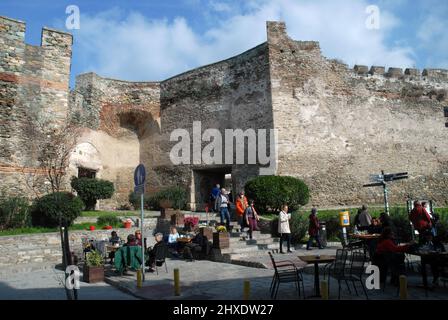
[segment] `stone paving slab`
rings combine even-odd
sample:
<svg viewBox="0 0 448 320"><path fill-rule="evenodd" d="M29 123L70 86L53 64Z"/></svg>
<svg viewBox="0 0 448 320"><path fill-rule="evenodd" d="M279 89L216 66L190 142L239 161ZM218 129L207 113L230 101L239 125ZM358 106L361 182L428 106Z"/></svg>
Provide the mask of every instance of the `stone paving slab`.
<svg viewBox="0 0 448 320"><path fill-rule="evenodd" d="M245 280L249 280L251 284L251 300L270 299L269 289L273 274L273 270L247 267L237 265L206 261L187 262L182 260L168 260L168 273L161 269L158 275L154 273L146 273L146 280L144 284L144 289L137 289L136 284L136 274L131 272L129 276L109 276L107 282L126 291L139 298L154 300L190 300L199 299L222 300L241 300L243 296L243 284ZM440 288L429 292L428 297L425 296L425 291L418 287L422 281L419 275L408 277L409 285L409 299L448 299L448 289ZM385 291L381 290L368 290L369 299L378 300L384 300L399 299L396 287L388 286ZM350 282L350 293L344 282L341 291L341 298L350 300L365 299L361 286L357 284L357 295L354 291L353 286ZM291 284L281 284L278 295L278 299L289 300L298 298L295 285ZM312 269L308 267L309 272L304 273L305 295L309 297L314 294L314 277ZM181 283L181 297L174 296L173 268L179 268ZM338 285L333 279L330 283L330 299L338 299Z"/></svg>

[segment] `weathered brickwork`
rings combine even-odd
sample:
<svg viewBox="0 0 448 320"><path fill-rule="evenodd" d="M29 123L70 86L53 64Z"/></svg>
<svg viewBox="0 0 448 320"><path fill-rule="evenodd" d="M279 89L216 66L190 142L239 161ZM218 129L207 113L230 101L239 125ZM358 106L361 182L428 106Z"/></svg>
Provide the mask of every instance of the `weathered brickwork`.
<svg viewBox="0 0 448 320"><path fill-rule="evenodd" d="M41 46L32 46L24 43L26 23L0 16L0 157L0 170L1 188L13 193L22 193L26 190L23 178L23 172L33 172L32 167L36 165L33 141L27 128L27 118L32 120L42 117L50 118L54 122L65 120L68 110L69 80L70 72L72 35L47 28L42 29Z"/></svg>
<svg viewBox="0 0 448 320"><path fill-rule="evenodd" d="M185 186L190 192L189 203L193 209L202 209L213 183L223 183L225 174L232 173L232 189L237 193L247 180L260 174L260 163L248 165L234 165L197 163L173 165L168 155L177 141L169 141L174 129L186 129L193 141L193 122L201 121L201 133L210 128L217 129L225 138L224 129L278 129L276 174L296 176L305 180L312 190L311 204L319 206L338 206L382 202L382 188L363 188L370 175L384 170L388 172L409 171L410 179L392 184L390 198L393 203L404 203L407 195L433 199L439 205L445 205L448 177L448 130L445 126L443 107L448 106L448 71L437 69L420 70L357 65L351 68L341 62L322 57L318 41L293 41L288 37L285 24L280 22L267 22L267 42L234 57L189 71L160 82L130 82L104 78L92 73L78 75L74 89L69 94L68 85L71 51L71 35L44 28L41 47L35 47L24 44L25 23L0 17L0 180L14 191L20 190L15 179L19 167L33 168L31 147L19 126L27 107L54 114L55 121L66 112L84 128L70 162L70 174L77 175L79 168L95 170L98 177L113 180L117 191L113 199L100 202L100 207L109 208L124 204L133 186L133 169L139 162L147 166L147 193L172 185ZM201 149L210 143L201 142ZM191 154L195 144L191 141ZM231 151L222 149L223 155Z"/></svg>

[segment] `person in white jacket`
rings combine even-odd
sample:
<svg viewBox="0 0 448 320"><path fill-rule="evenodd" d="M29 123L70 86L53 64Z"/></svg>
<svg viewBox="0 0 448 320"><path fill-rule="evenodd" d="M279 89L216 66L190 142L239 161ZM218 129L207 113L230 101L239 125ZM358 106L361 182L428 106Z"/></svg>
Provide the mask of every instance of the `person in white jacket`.
<svg viewBox="0 0 448 320"><path fill-rule="evenodd" d="M282 209L279 214L278 227L278 231L280 234L280 253L284 253L282 248L283 242L285 239L287 242L287 252L290 253L292 252L290 248L291 240L291 233L289 223L290 218L291 220L291 215L288 211L288 207L286 204L282 206Z"/></svg>

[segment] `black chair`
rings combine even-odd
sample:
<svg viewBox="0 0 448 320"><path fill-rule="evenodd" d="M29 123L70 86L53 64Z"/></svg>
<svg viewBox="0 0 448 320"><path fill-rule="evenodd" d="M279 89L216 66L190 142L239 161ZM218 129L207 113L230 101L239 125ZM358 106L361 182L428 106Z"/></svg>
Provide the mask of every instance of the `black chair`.
<svg viewBox="0 0 448 320"><path fill-rule="evenodd" d="M346 249L338 249L336 252L336 257L335 261L324 266L324 278L325 280L328 275L328 290L330 293L330 277L339 278L344 276L346 271L346 263L348 256L349 251ZM347 281L346 282L347 288L350 293L350 288Z"/></svg>
<svg viewBox="0 0 448 320"><path fill-rule="evenodd" d="M355 290L355 292L358 296L358 293L356 287L355 282L360 282L367 299L368 297L366 289L364 285L362 277L364 273L365 269L364 265L366 261L365 255L361 252L352 252L350 260L350 267L346 268L339 267L336 272L334 272L330 275L338 281L338 299L340 299L341 291L341 281L345 281L349 292L351 295L351 291L348 285L348 282L351 281Z"/></svg>
<svg viewBox="0 0 448 320"><path fill-rule="evenodd" d="M168 255L168 248L165 243L161 242L152 247L154 248L153 249L149 251L149 265L151 268L152 264L154 264L157 275L158 273L158 267L165 265L166 272L168 273L166 259Z"/></svg>
<svg viewBox="0 0 448 320"><path fill-rule="evenodd" d="M303 298L305 298L304 286L303 281L303 277L301 272L292 261L284 260L276 262L273 257L271 252L268 252L275 271L271 282L270 291L272 299L276 299L280 283L289 283L294 282L298 293L298 297L302 296L301 295L300 290L300 283L302 286Z"/></svg>

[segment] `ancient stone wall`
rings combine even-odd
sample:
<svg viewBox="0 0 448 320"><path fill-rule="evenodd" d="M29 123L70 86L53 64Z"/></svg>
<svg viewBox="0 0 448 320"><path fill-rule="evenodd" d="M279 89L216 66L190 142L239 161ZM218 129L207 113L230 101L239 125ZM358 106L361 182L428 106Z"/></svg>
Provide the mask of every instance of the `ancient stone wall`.
<svg viewBox="0 0 448 320"><path fill-rule="evenodd" d="M162 165L154 168L155 174L160 180L155 182L160 186L168 184L189 186L192 192L190 200L192 208L202 208L214 183L221 180L217 177L226 173L232 174L234 192L242 187L248 178L258 175L258 165L227 165L223 163L225 154L232 151L223 149L222 154L217 163L207 164L198 160L197 164L193 156L194 149L200 152L211 142L204 141L195 149L193 141L193 122L200 121L200 135L208 128L217 129L221 134L223 145L225 141L225 129L272 129L272 113L271 108L268 60L266 43L250 50L235 57L190 71L162 82L161 87L161 129L163 142L162 146L166 158ZM180 128L187 129L191 140L191 165L173 166L169 160L169 153L178 140L169 142L171 131Z"/></svg>
<svg viewBox="0 0 448 320"><path fill-rule="evenodd" d="M159 99L160 89L158 83L150 82L130 82L104 78L92 73L78 75L75 89L71 92L70 101L70 110L72 117L78 120L81 127L86 128L78 141L78 145L71 158L70 165L70 175L77 175L79 167L95 170L97 172L96 177L113 181L116 191L112 199L99 201L98 206L102 209L111 209L127 203L129 192L133 190L133 169L146 158L152 164L152 158L158 154L156 141L159 131Z"/></svg>
<svg viewBox="0 0 448 320"><path fill-rule="evenodd" d="M353 70L338 61L329 60L321 55L318 43L294 41L288 37L283 23L268 23L268 38L275 128L279 130L279 153L278 174L295 176L304 179L312 189L311 205L332 206L366 203L382 203L382 187L362 188L362 184L369 183L369 174L377 174L384 170L388 172L409 172L410 179L393 182L390 189L390 202L404 204L407 196L434 199L438 205L446 205L446 195L448 179L448 133L443 115L443 106L448 106L448 71L429 69L420 72L414 69L390 68L386 73L384 67L355 66Z"/></svg>
<svg viewBox="0 0 448 320"><path fill-rule="evenodd" d="M39 119L46 119L54 123L65 120L68 108L68 96L71 55L72 35L43 27L40 47L25 44L25 23L4 17L0 17L0 158L0 188L6 189L10 193L22 193L25 188L23 171L32 172L36 162L35 152L32 137L29 133L29 123Z"/></svg>

